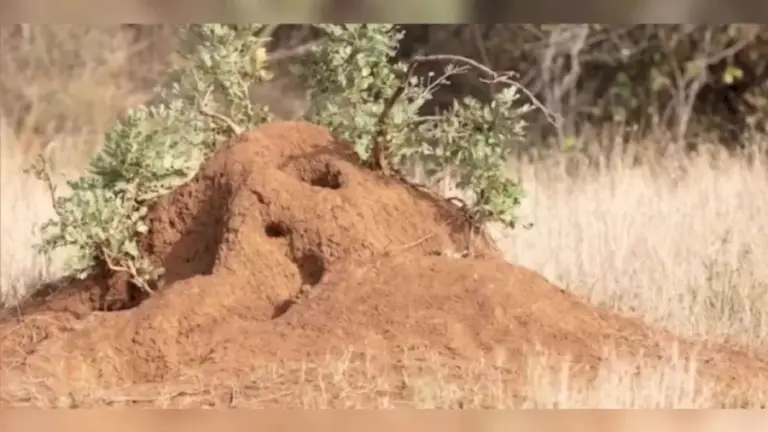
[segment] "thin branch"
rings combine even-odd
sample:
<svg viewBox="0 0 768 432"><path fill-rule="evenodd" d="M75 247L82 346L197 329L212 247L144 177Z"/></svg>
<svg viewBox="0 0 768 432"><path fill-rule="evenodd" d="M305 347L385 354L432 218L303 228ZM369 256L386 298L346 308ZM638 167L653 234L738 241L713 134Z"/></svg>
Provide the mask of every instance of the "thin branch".
<svg viewBox="0 0 768 432"><path fill-rule="evenodd" d="M488 54L479 29L481 25L475 24L469 26L474 39L475 44L480 54L480 56L484 64L488 67L492 67ZM495 85L491 84L490 90L492 94L496 93Z"/></svg>
<svg viewBox="0 0 768 432"><path fill-rule="evenodd" d="M735 43L729 47L724 49L719 53L715 55L704 60L705 64L710 65L718 62L724 59L733 55L741 50L749 44L752 43L757 36L758 33L756 29L751 28L750 34L745 38Z"/></svg>
<svg viewBox="0 0 768 432"><path fill-rule="evenodd" d="M112 260L111 253L103 246L100 247L101 254L108 269L114 273L121 272L126 273L131 277L131 281L147 292L149 295L154 294L154 292L144 280L138 276L138 273L133 263L128 261L125 266L116 265Z"/></svg>
<svg viewBox="0 0 768 432"><path fill-rule="evenodd" d="M293 48L276 51L269 54L267 58L268 62L275 62L296 57L300 57L307 54L319 45L326 41L326 37L318 40L307 43Z"/></svg>
<svg viewBox="0 0 768 432"><path fill-rule="evenodd" d="M205 115L213 118L225 123L232 131L235 135L239 135L243 133L243 129L235 123L232 119L228 117L210 110L206 107L211 91L210 87L206 92L199 105L199 109L201 113Z"/></svg>
<svg viewBox="0 0 768 432"><path fill-rule="evenodd" d="M464 63L477 69L482 72L495 82L504 82L515 87L526 95L533 104L544 112L547 118L552 124L559 125L561 121L560 117L548 109L527 89L516 81L509 78L509 76L516 75L514 72L507 72L500 74L472 59L457 55L447 54L436 54L438 55L420 56L415 56L409 60L413 63L419 63L433 61L451 61Z"/></svg>
<svg viewBox="0 0 768 432"><path fill-rule="evenodd" d="M377 120L377 128L374 136L372 153L373 155L374 168L381 170L385 175L389 175L391 172L388 161L388 147L386 143L386 123L390 113L396 102L405 92L415 68L415 63L412 63L407 70L399 85L385 103L383 108Z"/></svg>
<svg viewBox="0 0 768 432"><path fill-rule="evenodd" d="M50 167L46 159L54 142L52 140L45 148L44 153L39 156L38 161L39 165L31 167L39 174L41 180L45 182L47 186L52 207L59 218L61 218L61 215L58 210L56 195L56 189L51 173Z"/></svg>

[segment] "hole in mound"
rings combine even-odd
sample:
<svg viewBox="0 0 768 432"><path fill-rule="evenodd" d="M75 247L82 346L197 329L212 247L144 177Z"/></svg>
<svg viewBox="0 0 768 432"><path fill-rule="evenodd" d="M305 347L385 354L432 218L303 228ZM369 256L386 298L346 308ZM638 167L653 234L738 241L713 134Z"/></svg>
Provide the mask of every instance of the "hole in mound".
<svg viewBox="0 0 768 432"><path fill-rule="evenodd" d="M321 256L315 253L307 252L302 255L295 261L304 284L311 285L315 285L320 282L325 273L325 265Z"/></svg>
<svg viewBox="0 0 768 432"><path fill-rule="evenodd" d="M91 299L96 306L97 310L108 312L112 312L126 310L134 308L138 306L149 297L149 294L139 286L131 281L128 275L122 272L113 274L100 283L101 288Z"/></svg>
<svg viewBox="0 0 768 432"><path fill-rule="evenodd" d="M285 237L291 232L287 225L281 222L269 222L265 227L265 233L268 237L273 238L278 238Z"/></svg>
<svg viewBox="0 0 768 432"><path fill-rule="evenodd" d="M148 293L138 286L132 283L127 283L122 296L114 298L110 298L108 294L103 297L101 303L101 310L107 312L113 312L131 309L138 306L149 297Z"/></svg>
<svg viewBox="0 0 768 432"><path fill-rule="evenodd" d="M340 189L343 185L341 171L330 166L326 166L323 170L313 174L309 180L309 183L314 186L334 190Z"/></svg>
<svg viewBox="0 0 768 432"><path fill-rule="evenodd" d="M290 308L296 304L296 301L292 299L288 299L281 302L275 306L271 319L276 319L282 316L287 313Z"/></svg>

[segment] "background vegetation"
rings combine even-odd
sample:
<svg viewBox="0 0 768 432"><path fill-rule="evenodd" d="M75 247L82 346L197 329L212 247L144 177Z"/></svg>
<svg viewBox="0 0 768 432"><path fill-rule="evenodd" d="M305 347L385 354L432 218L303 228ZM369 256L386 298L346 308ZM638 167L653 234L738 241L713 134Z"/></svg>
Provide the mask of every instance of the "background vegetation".
<svg viewBox="0 0 768 432"><path fill-rule="evenodd" d="M397 56L403 59L439 54L460 54L496 71L515 70L519 80L545 108L528 112L529 139L517 144L506 169L523 183L526 193L519 215L523 222L534 222L533 230L494 231L510 260L535 269L562 286L604 304L688 336L744 344L763 351L768 345L768 218L768 167L766 159L767 27L755 25L696 26L673 25L408 25ZM3 59L2 96L3 121L2 220L52 216L50 197L9 169L47 153L55 176L67 171L81 174L96 150L104 147L103 134L118 119L131 123L127 108L149 100L149 91L166 75L168 62L178 43L165 26L127 26L110 28L1 26L4 45L11 48ZM544 369L531 369L529 406L610 406L620 399L622 407L709 407L707 383L698 383L692 365L671 363L662 369L617 360L591 388L578 387L563 376L542 375ZM308 92L288 66L305 58L326 36L309 26L285 25L263 28L259 36L273 36L266 53L276 76L268 83L255 83L248 93L251 102L268 105L279 118L300 118L310 106ZM470 365L458 372L436 360L432 369L410 371L416 391L410 403L421 406L512 406L491 365ZM299 386L305 406L390 406L386 389L369 385L376 371L358 370L341 360L309 366L316 376ZM419 109L421 116L444 112L460 96L471 95L487 103L506 86L500 81L489 87L480 69L471 68ZM749 395L737 395L734 405L757 405L768 401L764 387ZM422 78L445 67L443 60L424 61L415 72ZM292 374L290 367L282 372L269 371L274 394L284 394L280 380ZM27 254L28 239L11 244L3 230L3 249ZM10 210L10 196L22 202L24 195L31 204ZM226 123L209 123L215 133L228 133ZM328 398L333 392L347 395L341 401ZM637 367L644 371L641 377L632 374ZM8 155L11 148L24 156Z"/></svg>
<svg viewBox="0 0 768 432"><path fill-rule="evenodd" d="M768 104L768 63L766 53L768 30L767 26L735 24L716 26L670 25L596 25L582 24L562 25L506 24L484 25L406 25L406 34L399 54L404 58L437 53L462 55L473 59L495 70L514 70L520 73L519 82L541 101L548 110L532 112L536 127L531 145L554 145L562 149L581 146L578 137L597 130L621 131L628 139L664 138L665 145L686 143L696 148L698 139L704 136L716 140L729 147L738 147L752 132L765 133ZM438 92L430 109L449 106L453 98L468 94L487 100L505 85L500 84L490 88L479 81L482 72L472 71L456 79L451 87ZM313 40L318 37L309 27L278 28L275 46L291 46ZM561 119L556 128L543 118L547 112L556 113ZM443 64L422 65L421 73L433 72Z"/></svg>

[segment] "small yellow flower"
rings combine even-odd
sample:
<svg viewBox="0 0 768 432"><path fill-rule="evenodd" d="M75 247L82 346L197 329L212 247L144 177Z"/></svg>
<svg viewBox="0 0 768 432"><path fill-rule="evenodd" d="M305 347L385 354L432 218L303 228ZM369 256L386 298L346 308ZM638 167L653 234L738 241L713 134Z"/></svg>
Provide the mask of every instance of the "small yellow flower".
<svg viewBox="0 0 768 432"><path fill-rule="evenodd" d="M722 79L725 84L732 84L735 82L740 81L743 77L743 71L739 68L735 66L728 66L723 73Z"/></svg>
<svg viewBox="0 0 768 432"><path fill-rule="evenodd" d="M251 49L250 62L251 74L256 78L262 80L269 80L272 76L271 72L267 69L268 57L266 49L263 45L259 45Z"/></svg>

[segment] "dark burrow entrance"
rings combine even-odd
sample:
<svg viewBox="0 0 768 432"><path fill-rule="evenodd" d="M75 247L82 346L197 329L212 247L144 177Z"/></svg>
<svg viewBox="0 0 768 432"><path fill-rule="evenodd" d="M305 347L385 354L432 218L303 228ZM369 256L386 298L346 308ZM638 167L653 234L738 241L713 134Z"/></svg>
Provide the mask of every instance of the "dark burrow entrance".
<svg viewBox="0 0 768 432"><path fill-rule="evenodd" d="M330 163L327 163L319 169L314 167L309 173L304 175L305 178L303 180L313 186L328 189L337 190L343 187L344 181L341 171Z"/></svg>

